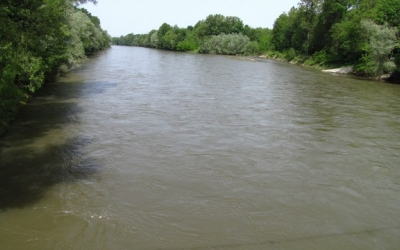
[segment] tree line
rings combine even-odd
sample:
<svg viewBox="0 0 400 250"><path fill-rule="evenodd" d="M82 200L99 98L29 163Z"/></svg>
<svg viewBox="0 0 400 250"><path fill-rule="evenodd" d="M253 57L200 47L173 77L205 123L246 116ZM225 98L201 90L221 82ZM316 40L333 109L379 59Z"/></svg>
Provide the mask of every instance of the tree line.
<svg viewBox="0 0 400 250"><path fill-rule="evenodd" d="M288 59L293 59L297 57L310 58L316 63L338 65L354 65L355 73L364 76L373 76L383 74L393 74L394 78L400 70L400 46L399 39L400 17L400 0L301 0L297 7L279 16L275 22L272 34L272 42L276 51L283 52Z"/></svg>
<svg viewBox="0 0 400 250"><path fill-rule="evenodd" d="M400 45L399 40L400 18L400 0L300 0L297 6L282 14L276 20L272 29L264 28L253 28L246 25L237 17L227 17L218 14L209 16L204 20L199 21L193 26L182 28L164 23L157 30L153 30L146 34L130 34L112 39L113 44L120 45L141 46L169 50L236 55L262 54L308 65L333 66L354 65L354 72L359 75L366 76L374 76L384 74L392 75L392 80L399 80L400 70Z"/></svg>
<svg viewBox="0 0 400 250"><path fill-rule="evenodd" d="M87 2L97 3L95 0L88 1L84 0L77 1L69 0L1 0L0 5L0 134L1 134L18 109L21 104L47 80L52 80L61 73L78 66L83 62L88 54L109 47L111 42L111 37L101 28L99 19L91 15L86 9L78 8L80 4Z"/></svg>
<svg viewBox="0 0 400 250"><path fill-rule="evenodd" d="M182 51L193 51L203 53L212 53L233 55L238 54L254 54L270 50L271 48L271 30L267 28L253 28L244 24L242 20L237 17L225 16L218 14L210 15L204 20L199 21L193 26L182 28L164 23L156 30L152 30L147 34L128 34L124 36L112 38L113 44L117 45L140 46L167 50Z"/></svg>

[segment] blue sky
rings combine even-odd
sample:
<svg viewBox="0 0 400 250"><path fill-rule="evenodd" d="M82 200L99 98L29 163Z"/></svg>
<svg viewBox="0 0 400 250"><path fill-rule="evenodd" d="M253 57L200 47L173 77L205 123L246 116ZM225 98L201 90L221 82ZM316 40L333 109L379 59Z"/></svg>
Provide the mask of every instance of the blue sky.
<svg viewBox="0 0 400 250"><path fill-rule="evenodd" d="M197 21L205 19L209 14L221 14L225 16L235 16L240 18L244 23L252 27L265 27L272 28L275 20L281 13L289 11L291 7L296 6L299 0L197 0L98 0L98 4L94 5L89 3L81 6L87 9L94 15L100 18L102 28L108 31L111 36L116 36L125 35L130 33L139 34L147 33L153 29L157 29L161 24L165 22L173 26L186 27L189 25L195 25Z"/></svg>

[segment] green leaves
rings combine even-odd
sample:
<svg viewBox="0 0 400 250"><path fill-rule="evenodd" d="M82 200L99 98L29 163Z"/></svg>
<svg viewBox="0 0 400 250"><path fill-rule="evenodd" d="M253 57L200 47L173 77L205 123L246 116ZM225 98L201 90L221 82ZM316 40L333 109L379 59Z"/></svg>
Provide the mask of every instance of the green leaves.
<svg viewBox="0 0 400 250"><path fill-rule="evenodd" d="M198 44L198 40L196 36L193 31L187 29L185 39L182 41L178 43L177 48L178 51L193 51L197 50L199 46Z"/></svg>
<svg viewBox="0 0 400 250"><path fill-rule="evenodd" d="M363 20L361 23L361 27L365 32L367 36L368 42L367 50L372 60L376 66L376 74L381 74L386 70L391 70L391 72L385 72L386 73L392 73L395 68L387 62L390 60L389 55L397 45L397 41L396 37L397 29L389 27L387 24L383 25L378 25L371 20Z"/></svg>
<svg viewBox="0 0 400 250"><path fill-rule="evenodd" d="M250 43L250 39L248 37L241 34L221 34L217 36L213 36L206 42L201 46L200 50L206 53L214 53L219 54L230 55L245 54Z"/></svg>
<svg viewBox="0 0 400 250"><path fill-rule="evenodd" d="M399 64L395 59L400 52L395 45L399 43L398 34L400 26L400 0L359 0L355 1L345 0L301 0L297 8L293 8L287 13L282 14L275 22L272 32L272 44L276 50L282 52L294 49L296 53L306 55L313 54L314 63L339 64L354 64L356 71L360 74L369 75L385 73L390 73L399 68ZM321 56L323 51L323 61Z"/></svg>
<svg viewBox="0 0 400 250"><path fill-rule="evenodd" d="M158 30L153 30L147 34L128 34L124 36L113 38L113 43L119 45L143 46L161 49L183 51L194 51L203 53L238 54L258 54L260 50L265 51L271 47L271 38L272 40L271 30L264 28L252 28L248 26L244 26L242 20L237 17L230 16L226 17L218 14L216 15L210 15L204 20L199 21L195 26L189 26L186 28L181 28L164 23L160 26ZM220 46L214 46L213 43L221 43Z"/></svg>
<svg viewBox="0 0 400 250"><path fill-rule="evenodd" d="M20 103L25 101L27 94L31 94L41 87L45 80L57 74L61 69L66 70L75 64L76 60L84 58L86 53L101 49L109 46L110 38L100 27L100 22L94 17L84 13L75 8L72 0L43 0L9 1L0 1L0 118L7 123L15 113ZM5 126L0 125L0 134ZM80 22L74 22L80 18ZM82 3L87 1L78 1Z"/></svg>
<svg viewBox="0 0 400 250"><path fill-rule="evenodd" d="M79 10L73 10L68 20L69 25L71 32L71 38L69 42L69 48L78 47L83 47L85 54L91 53L108 47L110 38L108 36L97 24L92 22L92 18L89 17L85 12L78 9Z"/></svg>
<svg viewBox="0 0 400 250"><path fill-rule="evenodd" d="M216 15L209 15L204 21L200 21L200 24L195 26L195 30L198 29L202 29L198 33L201 39L206 36L210 36L224 34L228 34L239 33L243 32L244 28L244 24L243 24L242 20L237 17L229 16L226 17L217 13Z"/></svg>

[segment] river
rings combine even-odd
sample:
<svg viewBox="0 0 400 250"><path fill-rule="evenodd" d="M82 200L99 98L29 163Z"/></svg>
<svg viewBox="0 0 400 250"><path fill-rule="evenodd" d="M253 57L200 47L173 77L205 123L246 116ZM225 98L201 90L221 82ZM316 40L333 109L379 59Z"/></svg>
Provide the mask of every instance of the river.
<svg viewBox="0 0 400 250"><path fill-rule="evenodd" d="M133 47L114 47L95 55L81 68L42 88L21 113L6 135L0 138L0 249L166 249L170 250L197 249L400 249L400 86L324 73L317 70L270 60L247 61L231 57L180 53Z"/></svg>

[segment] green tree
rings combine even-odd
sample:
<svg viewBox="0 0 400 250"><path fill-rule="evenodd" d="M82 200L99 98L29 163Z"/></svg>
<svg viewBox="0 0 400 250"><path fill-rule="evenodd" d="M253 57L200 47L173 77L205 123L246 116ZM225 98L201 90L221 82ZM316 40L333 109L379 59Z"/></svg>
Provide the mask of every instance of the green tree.
<svg viewBox="0 0 400 250"><path fill-rule="evenodd" d="M197 37L193 31L188 29L184 40L179 42L177 46L177 50L182 51L193 51L197 50L199 46Z"/></svg>
<svg viewBox="0 0 400 250"><path fill-rule="evenodd" d="M283 51L292 47L292 43L291 45L293 30L294 20L293 16L295 16L297 12L297 9L293 8L289 11L289 14L284 13L282 14L275 20L272 31L272 43L275 50L279 51Z"/></svg>
<svg viewBox="0 0 400 250"><path fill-rule="evenodd" d="M158 31L154 32L150 37L150 41L151 47L156 48L159 42L158 37Z"/></svg>
<svg viewBox="0 0 400 250"><path fill-rule="evenodd" d="M396 46L397 42L396 35L398 29L389 27L387 24L383 25L378 25L371 20L364 20L361 22L361 26L367 36L368 40L366 51L374 63L375 65L375 74L389 73L393 73L395 69L394 62L391 62L389 56ZM388 70L390 72L384 72Z"/></svg>
<svg viewBox="0 0 400 250"><path fill-rule="evenodd" d="M172 28L169 24L165 23L163 23L159 28L157 33L158 39L158 41L157 48L164 49L169 49L170 45L170 41L166 40L165 37L165 36L168 32L168 31L172 30Z"/></svg>
<svg viewBox="0 0 400 250"><path fill-rule="evenodd" d="M243 32L244 28L244 24L243 24L242 20L237 17L230 16L226 17L217 13L216 15L209 15L204 21L200 21L195 25L195 29L199 37L202 38L206 36L210 36L222 34L226 34L239 33Z"/></svg>
<svg viewBox="0 0 400 250"><path fill-rule="evenodd" d="M332 26L337 23L341 22L344 18L346 14L348 5L348 0L324 0L322 4L322 10L319 16L317 25L315 29L314 36L313 46L315 51L319 51L328 48L332 45Z"/></svg>
<svg viewBox="0 0 400 250"><path fill-rule="evenodd" d="M198 21L194 27L194 29L193 29L196 36L202 41L207 35L207 25L205 21L203 20L199 21Z"/></svg>
<svg viewBox="0 0 400 250"><path fill-rule="evenodd" d="M391 26L394 27L400 27L400 0L379 0L375 6L376 10L376 18L374 19L378 24L382 24L387 23Z"/></svg>
<svg viewBox="0 0 400 250"><path fill-rule="evenodd" d="M167 32L163 37L163 47L161 48L171 50L176 50L176 48L179 42L178 40L178 36L173 29L171 29L167 31Z"/></svg>
<svg viewBox="0 0 400 250"><path fill-rule="evenodd" d="M45 79L50 80L54 78L62 68L66 69L73 59L84 57L84 49L92 50L103 48L109 45L109 36L104 32L99 30L100 22L94 23L95 17L90 18L83 12L77 15L86 15L84 22L89 25L86 31L90 31L93 36L88 38L88 47L82 46L84 36L80 33L75 31L76 27L72 27L72 20L76 15L77 10L73 5L89 1L51 0L40 0L18 1L5 0L0 2L0 128L0 134L18 108L19 104L44 83Z"/></svg>
<svg viewBox="0 0 400 250"><path fill-rule="evenodd" d="M299 3L299 14L296 22L298 27L295 32L295 41L304 41L301 47L303 52L307 55L311 53L311 54L316 50L313 47L311 42L313 39L316 24L318 21L318 16L321 11L321 6L322 0L301 0Z"/></svg>
<svg viewBox="0 0 400 250"><path fill-rule="evenodd" d="M334 24L331 29L331 33L332 45L326 50L332 55L331 58L332 61L338 63L354 63L362 57L363 53L363 49L365 41L365 38L363 33L359 22L351 20L344 20L344 21Z"/></svg>
<svg viewBox="0 0 400 250"><path fill-rule="evenodd" d="M266 28L259 28L261 27L255 28L251 28L250 26L246 25L245 24L243 32L243 35L247 36L252 41L256 42L258 47L259 51L264 51L272 50L272 32L270 29Z"/></svg>
<svg viewBox="0 0 400 250"><path fill-rule="evenodd" d="M257 41L259 46L259 50L263 52L265 52L273 50L272 35L272 30L268 29L265 29L265 32L262 33L260 37L259 37Z"/></svg>
<svg viewBox="0 0 400 250"><path fill-rule="evenodd" d="M241 34L221 34L216 36L212 36L208 41L201 46L200 50L204 53L214 53L219 54L230 55L245 54L250 43L250 39L248 37Z"/></svg>

